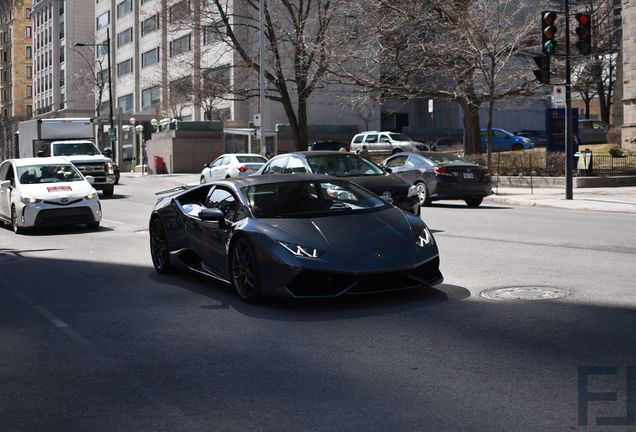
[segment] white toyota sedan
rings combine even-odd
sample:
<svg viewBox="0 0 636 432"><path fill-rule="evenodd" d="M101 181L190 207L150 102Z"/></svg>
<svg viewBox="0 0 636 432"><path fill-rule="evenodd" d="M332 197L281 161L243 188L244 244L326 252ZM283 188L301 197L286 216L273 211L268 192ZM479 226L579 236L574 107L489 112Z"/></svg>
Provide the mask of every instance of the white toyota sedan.
<svg viewBox="0 0 636 432"><path fill-rule="evenodd" d="M102 213L97 191L90 185L91 176L85 178L72 164L62 157L7 159L0 164L0 223L10 223L15 233L20 233L29 228L33 228L62 225L84 224L93 229L98 228L102 217Z"/></svg>
<svg viewBox="0 0 636 432"><path fill-rule="evenodd" d="M260 169L268 160L263 156L258 154L235 154L230 153L221 155L210 164L205 164L201 173L200 182L201 184L216 180L220 180L228 178L246 176L254 173Z"/></svg>

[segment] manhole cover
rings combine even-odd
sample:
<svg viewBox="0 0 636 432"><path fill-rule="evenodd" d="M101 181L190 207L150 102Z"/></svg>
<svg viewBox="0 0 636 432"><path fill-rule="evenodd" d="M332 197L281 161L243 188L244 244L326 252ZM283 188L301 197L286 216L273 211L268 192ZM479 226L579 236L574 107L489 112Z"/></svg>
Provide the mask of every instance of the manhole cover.
<svg viewBox="0 0 636 432"><path fill-rule="evenodd" d="M568 290L549 286L516 286L518 287L495 288L482 291L481 296L489 300L506 301L511 301L520 300L524 301L551 300L565 297L570 294Z"/></svg>

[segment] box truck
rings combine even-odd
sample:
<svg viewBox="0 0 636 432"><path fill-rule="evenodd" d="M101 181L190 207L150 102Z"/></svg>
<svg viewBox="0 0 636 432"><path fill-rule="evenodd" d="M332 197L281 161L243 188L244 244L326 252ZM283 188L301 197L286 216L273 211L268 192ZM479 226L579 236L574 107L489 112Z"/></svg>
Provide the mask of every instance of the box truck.
<svg viewBox="0 0 636 432"><path fill-rule="evenodd" d="M85 176L89 175L94 178L93 186L98 190L102 191L105 197L111 197L114 191L115 175L113 161L102 154L94 143L94 130L92 120L88 118L56 118L52 119L40 119L23 121L18 124L19 135L18 144L20 158L58 156L64 157L76 166Z"/></svg>

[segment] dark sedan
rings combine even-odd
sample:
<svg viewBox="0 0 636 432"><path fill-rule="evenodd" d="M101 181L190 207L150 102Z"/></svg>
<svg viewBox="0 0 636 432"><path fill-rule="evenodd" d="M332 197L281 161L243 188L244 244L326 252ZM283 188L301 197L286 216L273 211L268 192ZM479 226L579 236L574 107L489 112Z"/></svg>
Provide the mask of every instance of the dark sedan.
<svg viewBox="0 0 636 432"><path fill-rule="evenodd" d="M343 153L331 151L322 151L320 152L299 152L283 154L273 158L255 174L288 174L307 173L324 174L348 179L373 192L384 199L402 209L416 215L420 215L420 203L418 199L416 188L398 177L389 174L372 162L354 153Z"/></svg>
<svg viewBox="0 0 636 432"><path fill-rule="evenodd" d="M266 294L297 298L328 297L405 289L439 284L444 280L439 270L438 248L432 234L421 219L397 209L365 189L344 179L322 175L300 174L295 176L254 176L207 183L158 200L154 207L149 223L151 256L155 269L160 273L168 272L178 265L231 284L243 301L254 302Z"/></svg>
<svg viewBox="0 0 636 432"><path fill-rule="evenodd" d="M469 207L478 207L482 202L484 197L493 193L490 182L490 175L487 168L452 154L440 152L423 152L419 153L400 154L392 156L383 161L380 165L391 170L393 174L416 186L421 205L427 206L434 200L456 199L464 200Z"/></svg>

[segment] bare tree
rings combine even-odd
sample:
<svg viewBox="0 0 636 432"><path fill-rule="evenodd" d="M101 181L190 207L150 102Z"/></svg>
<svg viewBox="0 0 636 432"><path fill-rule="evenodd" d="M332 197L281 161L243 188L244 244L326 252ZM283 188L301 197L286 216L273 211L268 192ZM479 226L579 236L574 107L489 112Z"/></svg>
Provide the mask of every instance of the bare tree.
<svg viewBox="0 0 636 432"><path fill-rule="evenodd" d="M95 46L87 46L79 48L71 48L78 54L85 64L85 69L82 69L74 75L72 81L65 84L76 90L92 89L95 93L95 109L96 117L100 117L104 94L108 89L107 87L109 82L108 75L110 72L106 65L107 59L105 55L96 56ZM78 90L72 94L81 94ZM90 55L86 55L87 51Z"/></svg>
<svg viewBox="0 0 636 432"><path fill-rule="evenodd" d="M373 23L372 31L359 33L356 45L348 52L349 61L341 64L335 73L357 87L371 93L379 94L383 99L435 98L451 100L459 104L463 111L464 141L466 153L481 153L479 119L479 110L483 102L501 99L509 96L529 94L531 79L528 67L515 67L513 60L529 45L527 27L539 16L534 2L523 0L434 0L413 2L408 0L357 0L349 3L348 13L358 18L359 22Z"/></svg>
<svg viewBox="0 0 636 432"><path fill-rule="evenodd" d="M242 99L258 96L257 77L261 66L265 68L264 73L267 84L267 99L280 103L285 111L297 148L305 149L308 141L307 107L312 94L324 80L330 63L334 60L328 56L331 51L327 44L335 39L328 37L331 25L338 12L338 7L342 0L291 0L265 1L264 13L265 21L266 56L261 63L258 52L259 0L247 0L239 2L230 0L193 0L192 10L196 19L184 12L180 17L176 10L171 16L171 25L182 28L193 28L196 33L205 36L205 32L221 29L216 36L223 42L233 57L233 88L224 97ZM212 50L205 52L202 43L200 57L209 61L209 55L220 55ZM212 101L209 96L196 98L198 104L209 106ZM201 85L196 91L208 88L205 79L195 81ZM207 66L203 65L195 74L202 77ZM219 89L210 92L216 97Z"/></svg>

